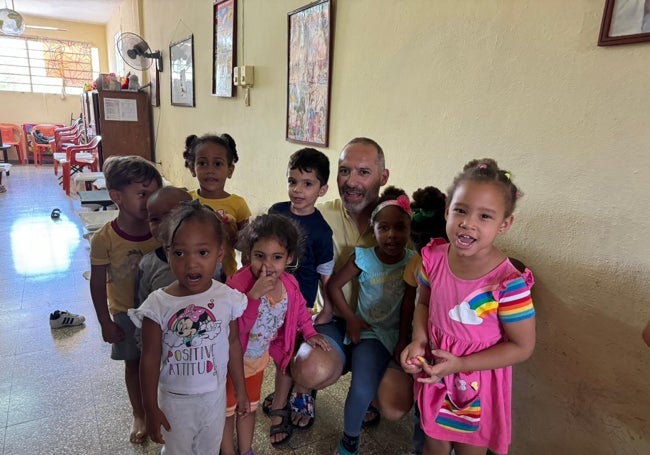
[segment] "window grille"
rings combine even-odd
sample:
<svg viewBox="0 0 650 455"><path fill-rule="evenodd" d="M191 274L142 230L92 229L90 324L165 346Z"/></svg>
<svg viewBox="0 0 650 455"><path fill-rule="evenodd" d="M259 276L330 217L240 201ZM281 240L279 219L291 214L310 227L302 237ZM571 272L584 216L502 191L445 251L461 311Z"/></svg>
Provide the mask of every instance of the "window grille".
<svg viewBox="0 0 650 455"><path fill-rule="evenodd" d="M97 49L92 47L90 43L34 37L0 37L0 90L22 92L62 94L78 94L82 92L84 83L93 81L98 71L94 68L97 60Z"/></svg>

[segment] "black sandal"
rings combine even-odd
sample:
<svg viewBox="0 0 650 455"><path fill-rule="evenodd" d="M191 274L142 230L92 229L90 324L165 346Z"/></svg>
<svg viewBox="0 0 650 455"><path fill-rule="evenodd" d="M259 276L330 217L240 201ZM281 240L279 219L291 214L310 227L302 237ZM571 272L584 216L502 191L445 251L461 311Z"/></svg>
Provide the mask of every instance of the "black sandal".
<svg viewBox="0 0 650 455"><path fill-rule="evenodd" d="M268 395L267 395L263 401L262 406L262 410L265 415L269 416L269 412L271 411L271 406L276 392L272 392Z"/></svg>
<svg viewBox="0 0 650 455"><path fill-rule="evenodd" d="M271 409L269 412L269 417L281 417L282 421L278 424L272 425L270 427L270 437L279 434L286 434L286 437L280 441L271 443L274 448L286 444L291 439L293 431L293 426L291 420L291 409L288 403L283 409Z"/></svg>

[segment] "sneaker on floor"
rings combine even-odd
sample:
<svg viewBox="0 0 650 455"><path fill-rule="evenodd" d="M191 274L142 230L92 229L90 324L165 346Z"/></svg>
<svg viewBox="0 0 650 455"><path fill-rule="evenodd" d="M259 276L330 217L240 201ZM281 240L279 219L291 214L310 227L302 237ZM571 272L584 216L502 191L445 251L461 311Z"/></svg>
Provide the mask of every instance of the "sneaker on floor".
<svg viewBox="0 0 650 455"><path fill-rule="evenodd" d="M50 324L51 328L58 328L76 326L83 324L85 321L85 317L81 315L74 314L64 311L57 310L50 314Z"/></svg>

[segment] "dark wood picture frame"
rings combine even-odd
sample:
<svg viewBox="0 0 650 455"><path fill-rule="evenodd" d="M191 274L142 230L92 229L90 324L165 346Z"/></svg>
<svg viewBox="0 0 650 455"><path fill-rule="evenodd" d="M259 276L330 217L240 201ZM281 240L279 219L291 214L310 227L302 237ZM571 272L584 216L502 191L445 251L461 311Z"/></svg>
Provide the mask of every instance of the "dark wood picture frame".
<svg viewBox="0 0 650 455"><path fill-rule="evenodd" d="M193 34L186 38L175 43L171 43L169 47L170 61L171 102L173 106L195 107L194 82L194 67L193 62L194 58L193 51Z"/></svg>
<svg viewBox="0 0 650 455"><path fill-rule="evenodd" d="M286 139L291 142L319 146L328 146L331 84L332 14L332 5L330 0L319 0L288 13L288 59Z"/></svg>
<svg viewBox="0 0 650 455"><path fill-rule="evenodd" d="M154 60L153 64L149 67L148 71L150 87L150 101L152 106L156 107L160 106L160 97L159 74L159 70L158 66L157 61Z"/></svg>
<svg viewBox="0 0 650 455"><path fill-rule="evenodd" d="M219 97L234 97L236 90L233 81L233 67L236 66L236 51L237 45L236 41L237 21L237 0L215 0L213 4L213 63L212 86L212 94Z"/></svg>
<svg viewBox="0 0 650 455"><path fill-rule="evenodd" d="M631 44L650 41L650 1L646 0L639 0L635 2L619 2L619 0L606 0L605 3L598 43L599 46L607 46L625 44Z"/></svg>

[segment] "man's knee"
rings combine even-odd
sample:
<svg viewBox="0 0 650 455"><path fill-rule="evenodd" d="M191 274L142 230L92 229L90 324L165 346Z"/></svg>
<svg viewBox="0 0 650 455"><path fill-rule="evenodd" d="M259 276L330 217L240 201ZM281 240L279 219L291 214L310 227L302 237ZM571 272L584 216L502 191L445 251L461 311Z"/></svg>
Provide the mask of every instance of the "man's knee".
<svg viewBox="0 0 650 455"><path fill-rule="evenodd" d="M314 389L321 389L330 385L337 381L341 374L342 370L342 363L338 355L335 351L324 351L319 348L312 348L304 342L292 361L291 372L293 378L296 383L307 388Z"/></svg>

